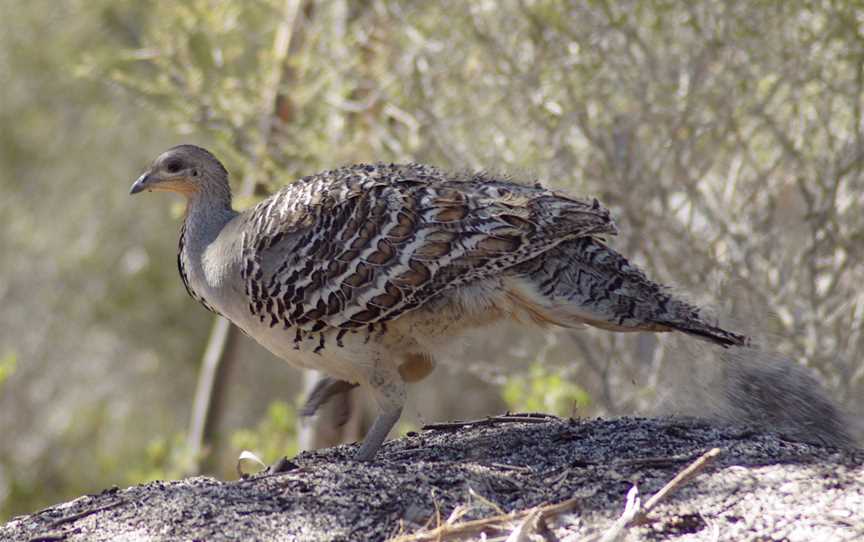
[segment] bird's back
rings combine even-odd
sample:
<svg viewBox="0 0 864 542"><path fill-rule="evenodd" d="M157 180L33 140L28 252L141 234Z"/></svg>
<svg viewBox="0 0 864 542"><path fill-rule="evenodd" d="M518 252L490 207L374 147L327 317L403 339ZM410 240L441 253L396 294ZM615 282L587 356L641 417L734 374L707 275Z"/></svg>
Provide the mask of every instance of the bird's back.
<svg viewBox="0 0 864 542"><path fill-rule="evenodd" d="M379 164L350 166L301 179L239 217L236 230L242 255L241 271L249 311L268 326L294 327L312 332L330 328L348 329L386 322L425 305L452 289L504 274L571 238L616 233L608 211L596 202L574 199L544 188L497 179L485 174L449 175L429 166Z"/></svg>

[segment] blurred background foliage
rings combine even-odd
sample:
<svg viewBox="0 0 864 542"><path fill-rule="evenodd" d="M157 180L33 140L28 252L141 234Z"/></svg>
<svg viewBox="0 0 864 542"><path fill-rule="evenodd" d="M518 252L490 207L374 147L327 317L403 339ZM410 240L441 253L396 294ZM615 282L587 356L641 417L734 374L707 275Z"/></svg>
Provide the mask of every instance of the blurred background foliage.
<svg viewBox="0 0 864 542"><path fill-rule="evenodd" d="M612 243L662 282L675 284L695 300L712 306L719 317L810 368L851 412L864 411L862 352L864 213L864 123L864 9L854 2L635 1L517 0L508 1L280 0L223 1L37 0L0 3L0 217L0 514L0 519L107 486L184 475L191 460L183 445L196 371L212 319L187 297L173 263L180 207L165 197L127 198L128 186L158 152L183 141L207 145L223 159L236 181L255 188L236 204L242 207L301 175L355 161L422 161L453 169L488 169L597 197L613 210L622 232ZM523 408L583 415L648 412L677 394L699 394L681 383L717 361L708 350L693 349L674 338L592 331L535 333L506 328L475 339L462 360L448 360L431 382L412 389L414 418L447 420ZM212 473L229 478L239 449L248 447L267 457L296 451L294 409L300 375L244 340L234 347L242 362L231 370L218 448L203 451L218 459Z"/></svg>

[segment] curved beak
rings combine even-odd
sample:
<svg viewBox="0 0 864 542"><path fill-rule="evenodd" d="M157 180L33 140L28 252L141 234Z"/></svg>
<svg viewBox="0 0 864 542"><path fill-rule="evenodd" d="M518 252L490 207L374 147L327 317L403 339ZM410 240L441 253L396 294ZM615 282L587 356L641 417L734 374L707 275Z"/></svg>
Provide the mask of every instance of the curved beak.
<svg viewBox="0 0 864 542"><path fill-rule="evenodd" d="M153 177L149 171L147 171L138 178L133 184L130 190L130 194L133 195L138 193L149 188L153 181Z"/></svg>

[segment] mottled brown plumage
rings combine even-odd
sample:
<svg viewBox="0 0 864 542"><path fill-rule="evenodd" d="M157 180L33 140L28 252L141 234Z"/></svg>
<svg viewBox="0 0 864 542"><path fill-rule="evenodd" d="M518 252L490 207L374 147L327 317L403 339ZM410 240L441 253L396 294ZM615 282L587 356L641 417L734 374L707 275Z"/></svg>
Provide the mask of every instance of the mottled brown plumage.
<svg viewBox="0 0 864 542"><path fill-rule="evenodd" d="M578 201L545 189L497 181L481 174L461 179L450 177L430 166L378 164L351 166L298 180L245 214L237 226L242 230L243 278L250 311L263 324L315 333L328 328L349 329L383 324L429 303L444 291L492 277L551 248L566 239L615 232L608 211L595 202Z"/></svg>
<svg viewBox="0 0 864 542"><path fill-rule="evenodd" d="M436 358L468 330L505 319L570 327L588 325L616 331L680 331L726 346L746 344L746 338L705 321L696 308L670 295L600 239L617 232L608 212L597 200L582 200L536 185L520 184L482 173L455 175L420 164L379 164L350 166L299 179L243 214L232 211L226 170L208 151L187 144L165 151L133 186L133 192L164 189L183 193L190 202L180 236L179 270L190 296L228 318L277 355L298 366L318 369L331 376L311 398L306 410L311 411L329 397L352 387L338 382L358 383L371 390L382 412L357 455L361 459L371 458L402 411L406 382L422 379L432 370Z"/></svg>

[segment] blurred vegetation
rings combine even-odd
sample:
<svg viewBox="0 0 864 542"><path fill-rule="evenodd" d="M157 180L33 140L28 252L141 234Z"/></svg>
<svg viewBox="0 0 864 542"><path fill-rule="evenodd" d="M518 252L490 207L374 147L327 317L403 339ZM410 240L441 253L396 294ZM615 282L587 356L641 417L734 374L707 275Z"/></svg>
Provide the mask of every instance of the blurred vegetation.
<svg viewBox="0 0 864 542"><path fill-rule="evenodd" d="M126 458L104 458L102 467L105 471L125 474L123 482L131 485L157 480L176 479L185 476L189 471L191 460L184 434L176 433L172 435L158 436L150 440L143 448L143 456L137 457L134 463L122 465L117 465L117 459L124 460Z"/></svg>
<svg viewBox="0 0 864 542"><path fill-rule="evenodd" d="M266 464L271 465L284 456L291 457L297 453L296 430L297 415L296 408L284 401L273 401L268 407L266 415L254 428L238 430L231 437L231 444L234 450L250 450L260 457Z"/></svg>
<svg viewBox="0 0 864 542"><path fill-rule="evenodd" d="M851 411L864 411L862 248L864 244L864 118L864 9L845 2L633 1L517 0L504 2L349 0L301 1L284 62L273 44L294 2L271 0L235 1L36 0L26 3L0 2L0 214L5 219L0 234L0 352L13 352L0 366L0 518L114 484L181 474L188 459L182 441L197 364L210 325L209 315L189 301L175 272L176 213L158 199L129 201L128 186L158 151L185 140L209 146L225 161L236 182L253 180L257 198L300 175L349 162L417 160L455 169L482 168L543 180L554 186L596 196L613 210L621 229L614 245L660 280L680 287L765 343L810 366ZM616 414L649 408L663 386L673 386L689 359L672 339L598 332L517 333L510 331L472 348L467 363L450 363L451 368L497 382L500 371L514 376L503 392L509 406L571 413L573 401L595 414ZM298 378L281 367L280 378L259 378L270 366L251 361L233 379L232 415L224 429L230 459L245 445L264 455L290 452L293 417L287 403L268 404ZM430 414L480 395L477 380L459 379L422 408ZM567 366L565 381L551 365ZM218 475L230 477L231 460ZM540 361L524 373L526 359Z"/></svg>
<svg viewBox="0 0 864 542"><path fill-rule="evenodd" d="M1 390L4 383L15 371L17 363L17 358L12 352L0 358L0 388Z"/></svg>
<svg viewBox="0 0 864 542"><path fill-rule="evenodd" d="M543 364L533 363L526 375L517 375L510 377L502 389L502 394L510 412L543 412L565 417L578 417L581 411L590 406L591 399L588 393L576 384L564 378L560 371L552 371Z"/></svg>

